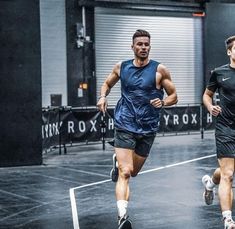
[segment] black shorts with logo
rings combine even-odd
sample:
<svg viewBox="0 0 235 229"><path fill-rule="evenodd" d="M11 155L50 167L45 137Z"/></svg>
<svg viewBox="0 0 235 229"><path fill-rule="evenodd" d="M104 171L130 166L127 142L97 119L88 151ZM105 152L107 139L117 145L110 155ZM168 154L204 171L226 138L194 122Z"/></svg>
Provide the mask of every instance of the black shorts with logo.
<svg viewBox="0 0 235 229"><path fill-rule="evenodd" d="M140 134L129 132L125 130L115 129L114 136L114 147L135 150L135 153L143 157L148 157L149 154L156 135L156 133L142 134Z"/></svg>
<svg viewBox="0 0 235 229"><path fill-rule="evenodd" d="M216 145L217 157L220 158L235 158L235 129L232 125L231 127L223 124L221 123L217 123L216 126L215 135Z"/></svg>

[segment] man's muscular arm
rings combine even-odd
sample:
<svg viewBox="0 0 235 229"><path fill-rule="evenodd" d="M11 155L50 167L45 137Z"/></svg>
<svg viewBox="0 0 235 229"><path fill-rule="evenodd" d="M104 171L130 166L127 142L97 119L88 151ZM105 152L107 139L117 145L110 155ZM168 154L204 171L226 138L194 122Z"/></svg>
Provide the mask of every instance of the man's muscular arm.
<svg viewBox="0 0 235 229"><path fill-rule="evenodd" d="M156 107L166 106L170 106L176 104L178 100L175 86L172 81L171 78L170 72L169 71L164 65L160 64L159 65L156 74L156 87L159 89L164 88L165 92L166 90L167 97L162 101L159 99L157 99L151 100L151 104L155 106Z"/></svg>
<svg viewBox="0 0 235 229"><path fill-rule="evenodd" d="M211 115L212 114L213 116L217 116L219 115L221 111L221 107L217 105L214 106L212 103L212 99L213 99L214 92L213 92L208 89L206 89L203 95L203 102L205 106Z"/></svg>
<svg viewBox="0 0 235 229"><path fill-rule="evenodd" d="M102 111L104 113L106 112L108 103L107 102L106 96L110 93L111 88L118 82L120 73L120 69L121 63L117 63L114 67L112 71L108 76L102 86L101 89L100 97L98 101L97 106L101 112Z"/></svg>

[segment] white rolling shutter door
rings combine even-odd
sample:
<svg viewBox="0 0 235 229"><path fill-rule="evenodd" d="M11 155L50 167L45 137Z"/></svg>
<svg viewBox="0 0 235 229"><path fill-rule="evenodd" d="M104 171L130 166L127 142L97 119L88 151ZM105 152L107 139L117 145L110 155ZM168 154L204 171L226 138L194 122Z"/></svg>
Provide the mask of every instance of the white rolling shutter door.
<svg viewBox="0 0 235 229"><path fill-rule="evenodd" d="M148 16L141 15L138 11L135 15L132 10L130 14L125 10L119 10L118 14L116 10L105 8L96 8L95 13L96 70L97 84L97 96L99 96L101 86L107 76L111 71L115 63L134 57L131 48L132 36L136 29L144 29L150 32L151 36L151 47L150 58L154 59L167 66L171 73L172 79L177 89L179 100L179 105L201 103L201 99L203 82L202 53L202 18L184 17ZM108 97L109 105L115 105L120 96L120 83L118 82L114 87Z"/></svg>
<svg viewBox="0 0 235 229"><path fill-rule="evenodd" d="M62 94L62 105L67 105L67 71L66 48L66 35L65 12L65 0L55 0L51 1L45 0L40 0L40 11L41 33L41 56L42 88L42 107L46 107L51 105L50 96L52 94Z"/></svg>

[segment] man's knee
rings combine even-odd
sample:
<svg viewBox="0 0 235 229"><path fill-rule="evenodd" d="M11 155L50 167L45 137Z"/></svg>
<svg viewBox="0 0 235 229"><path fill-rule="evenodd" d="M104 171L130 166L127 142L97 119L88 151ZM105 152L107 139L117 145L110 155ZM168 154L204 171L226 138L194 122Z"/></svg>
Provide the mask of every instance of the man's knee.
<svg viewBox="0 0 235 229"><path fill-rule="evenodd" d="M129 179L132 175L132 169L130 167L126 166L127 167L121 167L119 168L120 174L120 176L124 178L125 179Z"/></svg>
<svg viewBox="0 0 235 229"><path fill-rule="evenodd" d="M223 173L221 173L221 179L222 179L227 182L231 182L229 183L233 182L233 178L234 172L232 169L228 169L228 170L223 171Z"/></svg>

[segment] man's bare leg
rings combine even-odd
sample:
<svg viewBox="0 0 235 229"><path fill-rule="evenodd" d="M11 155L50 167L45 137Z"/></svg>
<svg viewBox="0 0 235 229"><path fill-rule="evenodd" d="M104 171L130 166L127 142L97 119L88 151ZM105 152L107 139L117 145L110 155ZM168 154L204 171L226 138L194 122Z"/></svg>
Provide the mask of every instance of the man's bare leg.
<svg viewBox="0 0 235 229"><path fill-rule="evenodd" d="M120 218L124 217L127 213L128 202L130 197L129 182L130 177L132 176L136 176L142 167L146 159L146 158L140 156L136 154L133 150L120 148L115 148L116 156L117 157L119 174L118 179L116 185L116 195L118 211L119 218Z"/></svg>
<svg viewBox="0 0 235 229"><path fill-rule="evenodd" d="M217 161L219 161L220 169L220 180L218 192L222 214L225 224L226 226L226 224L231 225L227 228L235 228L235 224L232 219L232 207L233 197L232 186L234 170L234 159L232 158L222 158Z"/></svg>

